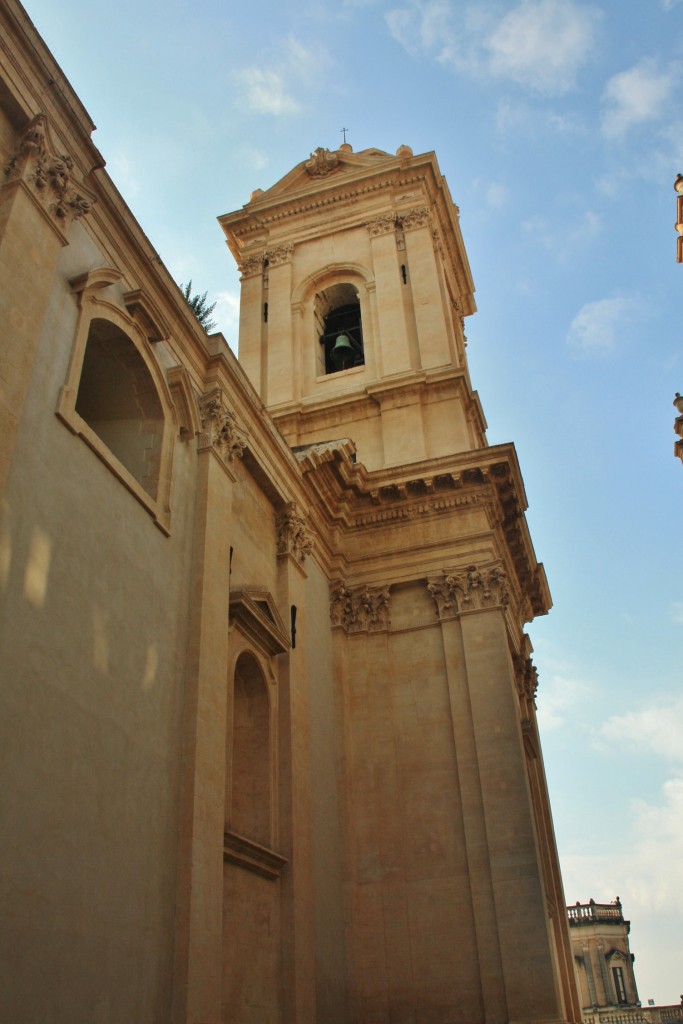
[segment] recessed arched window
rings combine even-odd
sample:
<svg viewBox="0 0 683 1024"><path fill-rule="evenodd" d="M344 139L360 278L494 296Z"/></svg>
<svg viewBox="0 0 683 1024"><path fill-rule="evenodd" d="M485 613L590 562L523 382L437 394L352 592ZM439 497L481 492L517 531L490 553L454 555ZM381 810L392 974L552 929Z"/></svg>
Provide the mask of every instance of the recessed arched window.
<svg viewBox="0 0 683 1024"><path fill-rule="evenodd" d="M333 285L316 295L315 306L315 317L318 330L321 349L319 363L325 374L335 373L365 364L365 360L360 301L357 288L348 282Z"/></svg>
<svg viewBox="0 0 683 1024"><path fill-rule="evenodd" d="M95 318L90 323L76 400L76 412L150 496L156 500L158 487L164 425L164 412L152 375L132 340L115 324L105 319Z"/></svg>
<svg viewBox="0 0 683 1024"><path fill-rule="evenodd" d="M237 660L234 677L232 764L232 794L230 818L230 829L267 847L271 841L271 776L270 753L270 703L266 683L257 660L249 652L243 652Z"/></svg>

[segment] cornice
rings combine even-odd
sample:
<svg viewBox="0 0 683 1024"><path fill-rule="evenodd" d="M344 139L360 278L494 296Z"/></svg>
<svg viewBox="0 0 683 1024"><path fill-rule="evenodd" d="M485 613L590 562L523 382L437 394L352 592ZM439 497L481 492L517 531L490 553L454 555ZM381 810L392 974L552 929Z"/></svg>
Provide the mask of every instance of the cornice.
<svg viewBox="0 0 683 1024"><path fill-rule="evenodd" d="M339 532L341 549L350 544L356 531L382 530L389 524L400 526L421 518L428 519L475 509L484 510L490 531L498 536L509 558L521 599L521 610L526 620L547 612L552 605L543 566L536 561L525 517L526 499L513 445L497 446L374 472L352 461L354 450L347 438L321 445L304 446L295 452L310 494L312 513L323 536Z"/></svg>
<svg viewBox="0 0 683 1024"><path fill-rule="evenodd" d="M298 217L335 205L339 205L373 193L384 192L388 189L418 184L426 180L425 174L407 174L398 167L389 172L385 167L378 180L379 169L371 169L360 177L356 176L357 185L351 187L348 181L326 179L323 185L319 179L314 179L305 192L296 192L291 195L268 199L266 194L260 210L257 202L252 209L244 206L241 210L218 218L224 230L245 245L248 237L292 217ZM312 187L316 188L315 193L311 192ZM268 212L270 206L273 212Z"/></svg>

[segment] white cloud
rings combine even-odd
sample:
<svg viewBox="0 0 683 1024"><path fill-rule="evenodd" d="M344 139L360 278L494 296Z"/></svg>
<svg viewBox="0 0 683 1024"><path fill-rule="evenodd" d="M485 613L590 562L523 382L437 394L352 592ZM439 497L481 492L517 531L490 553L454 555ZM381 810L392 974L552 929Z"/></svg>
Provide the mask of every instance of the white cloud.
<svg viewBox="0 0 683 1024"><path fill-rule="evenodd" d="M551 109L544 109L525 101L515 100L506 97L499 100L496 116L496 127L500 134L518 137L522 134L535 138L542 137L550 131L564 136L582 134L585 130L581 121L576 114L560 114Z"/></svg>
<svg viewBox="0 0 683 1024"><path fill-rule="evenodd" d="M614 716L602 725L598 735L604 740L617 745L626 744L631 753L654 754L658 757L683 764L683 697L668 703L659 703L621 715Z"/></svg>
<svg viewBox="0 0 683 1024"><path fill-rule="evenodd" d="M447 0L409 0L403 5L392 9L385 15L390 34L413 56L424 56L463 71L509 79L542 95L561 95L573 87L578 71L588 58L595 43L601 12L593 6L576 3L572 0L523 0L501 19L492 5L462 7Z"/></svg>
<svg viewBox="0 0 683 1024"><path fill-rule="evenodd" d="M675 624L683 625L683 602L675 602L672 607L672 619Z"/></svg>
<svg viewBox="0 0 683 1024"><path fill-rule="evenodd" d="M216 306L213 315L218 325L217 329L223 333L231 348L236 352L239 332L239 317L240 299L239 294L223 290L215 295Z"/></svg>
<svg viewBox="0 0 683 1024"><path fill-rule="evenodd" d="M277 53L259 61L258 65L237 69L233 74L234 79L240 89L244 100L251 109L257 113L278 116L297 114L303 109L303 105L295 96L296 91L305 89L320 79L319 71L330 62L324 47L308 48L294 36L289 36L281 45Z"/></svg>
<svg viewBox="0 0 683 1024"><path fill-rule="evenodd" d="M490 55L490 70L496 75L509 78L541 94L550 95L562 95L574 86L577 72L587 59L594 45L600 13L595 7L574 4L568 0L525 0L505 16L486 40L484 44Z"/></svg>
<svg viewBox="0 0 683 1024"><path fill-rule="evenodd" d="M407 6L393 9L387 12L385 17L391 35L413 56L423 53L440 61L450 60L457 63L459 59L459 49L456 44L456 33L452 22L450 5L444 0L414 0Z"/></svg>
<svg viewBox="0 0 683 1024"><path fill-rule="evenodd" d="M630 300L622 298L609 298L586 303L572 321L567 336L567 343L577 356L605 356L614 352L618 344L618 330L625 320L632 307Z"/></svg>
<svg viewBox="0 0 683 1024"><path fill-rule="evenodd" d="M532 216L522 223L523 230L552 253L560 261L565 260L578 250L587 246L602 230L602 222L599 216L590 210L586 210L580 215L573 217L570 225L559 236L555 224L538 215Z"/></svg>
<svg viewBox="0 0 683 1024"><path fill-rule="evenodd" d="M254 112L275 115L297 113L301 109L299 104L288 92L283 76L280 72L253 67L236 71L234 76L237 83L242 87L248 105Z"/></svg>
<svg viewBox="0 0 683 1024"><path fill-rule="evenodd" d="M585 705L589 701L593 691L592 684L565 671L553 672L548 679L541 676L537 701L539 727L542 735L552 730L557 730L565 724L567 717L571 717L571 711L578 706Z"/></svg>
<svg viewBox="0 0 683 1024"><path fill-rule="evenodd" d="M611 138L622 136L634 127L660 118L668 112L667 103L673 105L673 93L680 76L680 67L674 63L664 70L659 69L656 60L645 59L632 68L617 74L608 81L603 96L602 130L606 137Z"/></svg>

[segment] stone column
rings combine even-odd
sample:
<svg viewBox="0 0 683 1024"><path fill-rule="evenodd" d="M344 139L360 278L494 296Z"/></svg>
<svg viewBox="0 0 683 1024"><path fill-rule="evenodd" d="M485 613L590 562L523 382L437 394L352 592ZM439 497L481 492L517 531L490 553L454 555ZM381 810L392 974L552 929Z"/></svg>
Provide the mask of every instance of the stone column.
<svg viewBox="0 0 683 1024"><path fill-rule="evenodd" d="M198 436L196 498L189 608L190 620L187 659L182 760L175 968L174 1024L221 1024L223 865L228 664L228 630L231 516L235 458L240 458L246 445L220 388L213 389L200 401L202 431Z"/></svg>
<svg viewBox="0 0 683 1024"><path fill-rule="evenodd" d="M440 286L438 270L429 214L427 208L420 208L401 215L410 267L410 282L418 339L421 364L424 369L449 364L452 358L448 338L447 315Z"/></svg>
<svg viewBox="0 0 683 1024"><path fill-rule="evenodd" d="M303 517L294 503L288 503L277 518L278 575L278 600L284 621L291 631L292 647L287 656L282 658L279 670L279 736L280 753L279 846L289 862L282 876L283 1020L295 1024L316 1024L315 938L314 923L309 757L308 676L306 655L305 574L304 563L312 548L312 542ZM296 619L293 625L292 608L296 608Z"/></svg>
<svg viewBox="0 0 683 1024"><path fill-rule="evenodd" d="M6 171L6 180L0 189L0 273L4 286L0 295L0 320L3 332L3 369L0 378L0 495L2 495L46 314L47 306L61 249L68 244L67 234L70 223L89 211L94 196L74 181L71 157L55 152L46 115L36 115L29 124Z"/></svg>

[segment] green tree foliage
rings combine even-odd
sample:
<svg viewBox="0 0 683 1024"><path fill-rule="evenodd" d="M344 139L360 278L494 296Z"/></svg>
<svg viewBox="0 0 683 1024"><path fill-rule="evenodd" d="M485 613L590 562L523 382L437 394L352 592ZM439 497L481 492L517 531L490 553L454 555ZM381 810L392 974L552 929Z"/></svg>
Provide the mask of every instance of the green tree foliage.
<svg viewBox="0 0 683 1024"><path fill-rule="evenodd" d="M207 302L207 293L191 295L192 283L191 278L187 285L181 285L181 289L186 300L193 312L196 318L206 333L210 332L217 326L215 321L211 319L211 315L216 306L216 302L210 303Z"/></svg>

